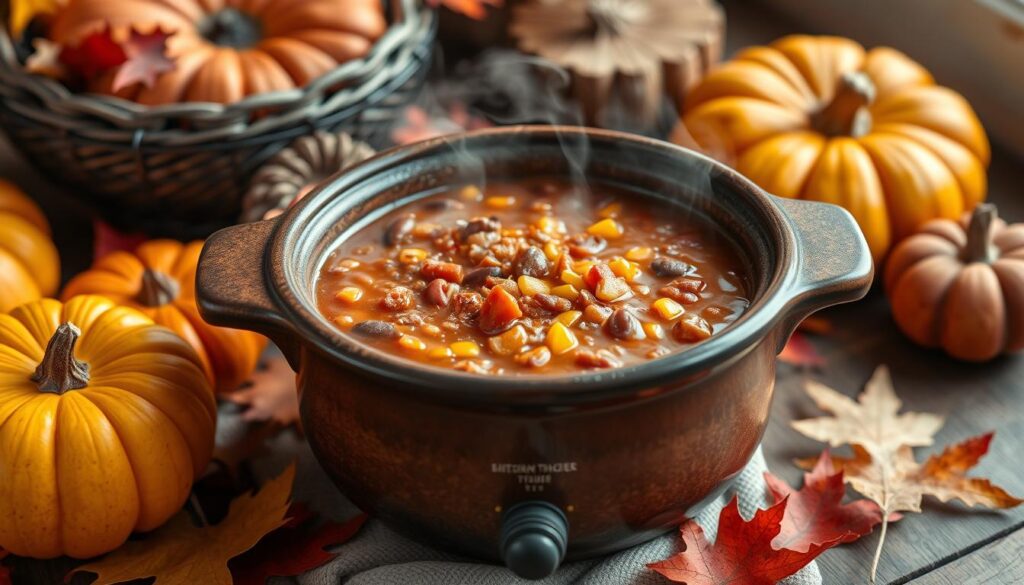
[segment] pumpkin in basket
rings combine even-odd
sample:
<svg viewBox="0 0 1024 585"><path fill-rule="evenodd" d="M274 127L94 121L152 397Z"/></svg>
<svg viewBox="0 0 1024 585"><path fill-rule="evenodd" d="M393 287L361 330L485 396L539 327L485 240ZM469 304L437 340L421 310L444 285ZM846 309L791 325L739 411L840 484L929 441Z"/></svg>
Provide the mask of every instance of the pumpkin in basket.
<svg viewBox="0 0 1024 585"><path fill-rule="evenodd" d="M55 294L60 283L60 263L57 249L50 239L50 227L41 210L14 185L0 179L0 313L26 302Z"/></svg>
<svg viewBox="0 0 1024 585"><path fill-rule="evenodd" d="M209 326L199 315L195 297L196 268L203 243L199 241L186 244L171 240L154 240L141 244L134 253L116 251L101 258L88 270L74 277L66 286L62 294L65 299L82 294L100 294L120 304L135 308L181 336L197 351L202 367L218 392L233 391L246 381L256 366L266 342L265 338L253 332Z"/></svg>
<svg viewBox="0 0 1024 585"><path fill-rule="evenodd" d="M195 353L180 337L136 311L99 296L78 296L64 304L52 299L36 300L0 316L0 472L0 546L14 554L37 558L50 558L63 555L86 559L119 547L133 531L147 531L158 527L178 511L188 497L193 480L203 472L212 454L216 416L214 396Z"/></svg>
<svg viewBox="0 0 1024 585"><path fill-rule="evenodd" d="M912 234L923 223L934 218L955 219L985 198L990 149L986 134L968 102L954 91L936 85L928 71L898 51L882 47L868 51L851 40L834 37L789 36L769 45L743 49L734 60L711 72L688 96L682 125L677 130L677 143L691 137L701 148L729 163L768 191L783 197L811 199L839 204L851 212L861 227L877 262L886 254L892 243Z"/></svg>
<svg viewBox="0 0 1024 585"><path fill-rule="evenodd" d="M175 61L175 69L159 76L151 88L137 84L118 92L119 96L145 104L156 105L186 101L232 103L248 95L299 87L343 63L366 55L387 26L380 0L185 0L170 2L163 0L68 0L67 4L56 12L50 32L50 40L67 47L76 46L91 34L109 27L116 40L123 40L134 30L160 30L171 35L167 45L167 55ZM113 89L100 81L99 88Z"/></svg>
<svg viewBox="0 0 1024 585"><path fill-rule="evenodd" d="M903 332L917 343L927 347L940 347L955 358L971 361L986 361L1002 353L1024 349L1024 224L1008 225L997 217L996 207L982 203L958 222L940 219L926 223L919 232L897 246L889 258L885 273L885 284L895 320Z"/></svg>

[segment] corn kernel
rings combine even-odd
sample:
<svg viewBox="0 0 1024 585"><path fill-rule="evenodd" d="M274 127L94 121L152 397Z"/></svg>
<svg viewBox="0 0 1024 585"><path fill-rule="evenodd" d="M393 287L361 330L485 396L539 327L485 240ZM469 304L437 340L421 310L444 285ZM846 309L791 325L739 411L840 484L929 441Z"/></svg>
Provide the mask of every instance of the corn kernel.
<svg viewBox="0 0 1024 585"><path fill-rule="evenodd" d="M607 264L617 276L624 278L627 282L632 282L640 275L641 271L639 265L621 257L615 257Z"/></svg>
<svg viewBox="0 0 1024 585"><path fill-rule="evenodd" d="M622 236L624 232L623 226L613 219L607 218L596 223L587 228L587 232L592 235L602 237L608 239L616 239Z"/></svg>
<svg viewBox="0 0 1024 585"><path fill-rule="evenodd" d="M536 221L535 226L541 231L547 234L552 235L565 233L567 230L564 222L549 216L543 216Z"/></svg>
<svg viewBox="0 0 1024 585"><path fill-rule="evenodd" d="M572 284L563 284L565 285L556 286L550 289L550 293L569 300L572 301L576 300L579 296L579 292Z"/></svg>
<svg viewBox="0 0 1024 585"><path fill-rule="evenodd" d="M518 285L520 290L523 295L527 295L548 294L550 291L550 287L547 283L540 279L522 274L517 280Z"/></svg>
<svg viewBox="0 0 1024 585"><path fill-rule="evenodd" d="M433 337L437 337L442 333L441 328L437 326L432 324L426 324L421 327L421 331L426 335Z"/></svg>
<svg viewBox="0 0 1024 585"><path fill-rule="evenodd" d="M664 328L659 324L651 322L646 322L641 325L648 338L656 340L660 340L664 338Z"/></svg>
<svg viewBox="0 0 1024 585"><path fill-rule="evenodd" d="M486 198L484 201L484 205L492 209L507 209L513 207L516 201L515 197L509 196L492 196Z"/></svg>
<svg viewBox="0 0 1024 585"><path fill-rule="evenodd" d="M439 360L451 358L453 356L453 352L449 348L445 347L441 347L439 348L434 348L428 351L428 356L430 359Z"/></svg>
<svg viewBox="0 0 1024 585"><path fill-rule="evenodd" d="M414 336L408 335L402 335L398 341L399 345L405 349L413 351L422 351L426 349L426 343Z"/></svg>
<svg viewBox="0 0 1024 585"><path fill-rule="evenodd" d="M554 355L558 355L563 354L578 347L579 343L573 332L560 322L555 322L549 329L545 339L545 343Z"/></svg>
<svg viewBox="0 0 1024 585"><path fill-rule="evenodd" d="M450 344L449 348L454 356L460 358L471 358L476 357L480 354L481 350L478 344L472 341L461 341Z"/></svg>
<svg viewBox="0 0 1024 585"><path fill-rule="evenodd" d="M581 261L573 262L572 266L573 272L582 275L586 274L594 266L595 262L586 260Z"/></svg>
<svg viewBox="0 0 1024 585"><path fill-rule="evenodd" d="M679 317L684 313L684 309L680 304L673 300L665 297L661 297L652 303L651 308L656 314L667 321L671 321Z"/></svg>
<svg viewBox="0 0 1024 585"><path fill-rule="evenodd" d="M472 185L467 185L460 190L459 194L462 199L469 201L481 201L483 194L479 187Z"/></svg>
<svg viewBox="0 0 1024 585"><path fill-rule="evenodd" d="M558 260L558 258L562 255L562 251L558 244L554 241L550 241L545 244L543 249L544 253L548 260L553 262Z"/></svg>
<svg viewBox="0 0 1024 585"><path fill-rule="evenodd" d="M582 316L582 312L575 310L570 310L557 315L556 320L567 327L571 327L580 320Z"/></svg>
<svg viewBox="0 0 1024 585"><path fill-rule="evenodd" d="M403 264L414 264L419 263L426 259L428 253L426 250L418 248L406 248L399 251L398 260Z"/></svg>
<svg viewBox="0 0 1024 585"><path fill-rule="evenodd" d="M621 214L622 210L622 204L617 202L605 206L600 210L598 212L599 217L606 218L617 218Z"/></svg>
<svg viewBox="0 0 1024 585"><path fill-rule="evenodd" d="M628 260L636 262L650 259L653 255L653 250L649 247L634 247L626 252L625 257Z"/></svg>
<svg viewBox="0 0 1024 585"><path fill-rule="evenodd" d="M560 276L562 281L578 290L584 288L585 288L585 281L581 275L573 271L567 270L563 270Z"/></svg>
<svg viewBox="0 0 1024 585"><path fill-rule="evenodd" d="M354 322L354 318L349 315L341 315L336 317L334 321L338 326L345 328L350 327Z"/></svg>
<svg viewBox="0 0 1024 585"><path fill-rule="evenodd" d="M346 303L352 304L360 300L364 294L361 288L351 286L342 288L336 295L337 299Z"/></svg>

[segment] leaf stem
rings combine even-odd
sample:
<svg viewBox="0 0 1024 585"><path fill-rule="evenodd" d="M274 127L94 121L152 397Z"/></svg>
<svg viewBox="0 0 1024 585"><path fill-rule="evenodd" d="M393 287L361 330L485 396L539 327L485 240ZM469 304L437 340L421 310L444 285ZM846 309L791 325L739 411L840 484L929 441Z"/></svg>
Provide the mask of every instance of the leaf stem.
<svg viewBox="0 0 1024 585"><path fill-rule="evenodd" d="M876 574L887 531L889 512L887 508L883 508L882 511L883 516L879 535L879 539L873 559L870 574L870 583L873 585L876 581Z"/></svg>

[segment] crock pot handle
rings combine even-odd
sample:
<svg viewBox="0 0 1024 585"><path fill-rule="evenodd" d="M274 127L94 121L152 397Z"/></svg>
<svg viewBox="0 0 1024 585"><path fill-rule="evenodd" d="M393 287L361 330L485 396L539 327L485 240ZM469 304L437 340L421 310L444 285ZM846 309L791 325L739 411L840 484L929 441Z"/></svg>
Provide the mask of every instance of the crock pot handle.
<svg viewBox="0 0 1024 585"><path fill-rule="evenodd" d="M291 326L281 315L268 289L263 262L265 250L277 221L273 219L225 228L215 233L206 240L198 264L196 280L196 294L199 311L204 320L214 325L255 331L270 337L280 349L294 370L298 370L299 346Z"/></svg>
<svg viewBox="0 0 1024 585"><path fill-rule="evenodd" d="M789 219L797 240L796 256L798 264L797 278L789 293L788 309L779 330L778 352L782 350L795 329L809 315L825 307L861 299L867 294L873 281L874 267L871 252L859 227L852 215L842 207L825 203L781 198L775 197L775 201Z"/></svg>

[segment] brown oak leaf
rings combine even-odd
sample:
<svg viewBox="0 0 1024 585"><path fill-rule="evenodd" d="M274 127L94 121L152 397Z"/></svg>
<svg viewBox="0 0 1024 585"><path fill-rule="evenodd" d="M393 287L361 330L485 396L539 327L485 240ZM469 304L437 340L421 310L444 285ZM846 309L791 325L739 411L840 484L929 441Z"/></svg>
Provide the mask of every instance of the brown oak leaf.
<svg viewBox="0 0 1024 585"><path fill-rule="evenodd" d="M154 577L159 585L182 585L200 583L207 585L232 585L233 581L228 565L228 561L250 549L267 534L285 524L295 471L292 465L277 478L267 481L257 494L242 494L231 503L227 517L216 525L197 527L186 512L180 513L155 532L137 540L131 540L103 558L76 568L73 573L84 571L97 574L99 578L91 585L110 585L132 580Z"/></svg>
<svg viewBox="0 0 1024 585"><path fill-rule="evenodd" d="M786 498L765 510L758 510L750 521L744 521L739 512L735 496L720 513L718 535L713 545L707 541L701 528L695 521L689 520L679 528L686 550L665 560L647 565L672 581L689 585L773 585L778 581L795 573L827 549L840 543L840 537L824 543L811 545L805 552L775 548L772 543L780 533L787 506Z"/></svg>
<svg viewBox="0 0 1024 585"><path fill-rule="evenodd" d="M845 543L852 542L869 533L882 521L880 506L870 500L859 500L845 504L841 503L846 493L843 471L835 471L829 452L824 451L811 471L804 475L804 486L799 490L794 490L787 483L766 471L764 476L775 503L788 499L781 531L772 543L775 548L784 548L800 551L807 551L811 546L839 539Z"/></svg>
<svg viewBox="0 0 1024 585"><path fill-rule="evenodd" d="M170 35L157 28L149 33L142 33L132 30L130 36L122 45L126 60L119 66L112 83L112 90L116 92L137 83L141 83L147 87L152 87L160 74L166 73L175 69L175 61L166 55L167 41Z"/></svg>

